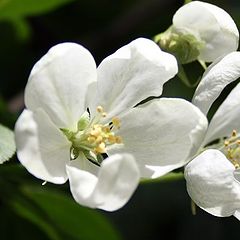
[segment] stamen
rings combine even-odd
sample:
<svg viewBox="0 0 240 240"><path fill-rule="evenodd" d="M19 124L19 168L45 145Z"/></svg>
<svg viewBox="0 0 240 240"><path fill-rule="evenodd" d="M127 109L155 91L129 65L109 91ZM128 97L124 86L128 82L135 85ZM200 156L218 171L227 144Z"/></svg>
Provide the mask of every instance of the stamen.
<svg viewBox="0 0 240 240"><path fill-rule="evenodd" d="M225 151L226 156L229 160L234 166L237 170L240 166L240 141L239 136L236 130L233 130L230 138L229 138L224 141Z"/></svg>
<svg viewBox="0 0 240 240"><path fill-rule="evenodd" d="M113 127L114 125L115 127L120 128L120 122L119 118L115 117L113 117L112 120Z"/></svg>
<svg viewBox="0 0 240 240"><path fill-rule="evenodd" d="M99 113L103 113L104 111L103 107L101 106L97 106L97 112Z"/></svg>
<svg viewBox="0 0 240 240"><path fill-rule="evenodd" d="M94 143L96 138L92 136L89 136L87 139L88 142L90 143Z"/></svg>
<svg viewBox="0 0 240 240"><path fill-rule="evenodd" d="M236 137L237 133L236 129L235 131L234 129L232 132L232 137Z"/></svg>
<svg viewBox="0 0 240 240"><path fill-rule="evenodd" d="M117 145L118 144L122 143L122 138L120 136L116 136L115 138L116 140Z"/></svg>
<svg viewBox="0 0 240 240"><path fill-rule="evenodd" d="M98 136L95 141L97 143L99 143L103 141L103 137L102 136Z"/></svg>
<svg viewBox="0 0 240 240"><path fill-rule="evenodd" d="M102 142L95 148L95 152L98 153L106 153L106 147L104 142Z"/></svg>
<svg viewBox="0 0 240 240"><path fill-rule="evenodd" d="M111 144L117 143L116 142L116 137L113 135L109 135L108 140L110 143Z"/></svg>
<svg viewBox="0 0 240 240"><path fill-rule="evenodd" d="M72 147L70 149L70 160L74 160L78 158L79 154L83 154L87 159L95 164L100 165L104 158L103 154L107 154L106 153L107 146L114 144L119 144L123 142L120 136L115 135L115 130L120 128L120 121L118 117L113 117L111 121L106 123L102 123L101 119L107 116L107 114L102 106L98 106L96 109L97 113L96 116L90 119L89 112L85 112L80 118L78 122L78 129L74 132L67 129L61 129L63 133L68 139L72 143Z"/></svg>
<svg viewBox="0 0 240 240"><path fill-rule="evenodd" d="M224 144L226 148L229 144L229 141L225 140L224 143Z"/></svg>
<svg viewBox="0 0 240 240"><path fill-rule="evenodd" d="M99 136L101 132L101 128L99 126L95 125L94 124L93 128L90 133L92 136L98 137Z"/></svg>

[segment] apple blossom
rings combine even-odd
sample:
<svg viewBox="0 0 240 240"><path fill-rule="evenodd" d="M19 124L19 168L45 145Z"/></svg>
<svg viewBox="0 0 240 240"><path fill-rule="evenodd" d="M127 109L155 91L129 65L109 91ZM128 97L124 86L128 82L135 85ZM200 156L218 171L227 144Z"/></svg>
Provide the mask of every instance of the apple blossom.
<svg viewBox="0 0 240 240"><path fill-rule="evenodd" d="M240 220L240 179L239 175L240 159L240 124L239 120L240 110L240 84L239 82L220 106L213 117L210 123L204 140L199 151L204 151L191 161L185 168L185 176L187 183L188 193L196 204L208 212L214 215L223 217L233 215ZM197 106L206 114L212 104L219 95L226 85L234 81L240 77L240 52L232 52L214 63L208 68L195 92L193 99L193 103Z"/></svg>
<svg viewBox="0 0 240 240"><path fill-rule="evenodd" d="M155 40L157 41L162 48L169 52L174 54L182 64L191 62L197 59L207 62L211 62L219 57L227 54L233 51L236 51L238 47L239 33L234 21L228 13L215 5L199 1L193 1L181 7L173 16L173 25L165 32L156 36Z"/></svg>
<svg viewBox="0 0 240 240"><path fill-rule="evenodd" d="M91 54L83 47L74 43L63 43L51 48L49 52L36 63L31 72L25 91L25 100L26 108L17 121L15 129L18 158L30 173L43 180L58 184L62 184L69 179L71 192L76 201L85 206L112 211L122 207L130 198L137 186L140 177L151 178L160 176L176 168L185 165L187 157L204 134L206 127L206 119L199 109L192 104L182 99L155 99L139 105L139 103L151 96L161 96L163 84L174 76L177 72L177 63L175 57L162 51L153 41L141 37L120 49L102 61L98 69ZM199 138L193 137L199 134Z"/></svg>

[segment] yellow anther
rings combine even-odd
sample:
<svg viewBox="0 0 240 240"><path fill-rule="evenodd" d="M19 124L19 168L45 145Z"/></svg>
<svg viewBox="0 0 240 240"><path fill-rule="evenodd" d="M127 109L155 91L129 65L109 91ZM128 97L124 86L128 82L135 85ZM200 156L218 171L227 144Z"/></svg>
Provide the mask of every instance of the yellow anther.
<svg viewBox="0 0 240 240"><path fill-rule="evenodd" d="M111 135L108 136L108 140L111 144L116 143L116 137L115 136L111 134Z"/></svg>
<svg viewBox="0 0 240 240"><path fill-rule="evenodd" d="M122 138L120 136L116 136L115 139L117 144L123 143L122 142Z"/></svg>
<svg viewBox="0 0 240 240"><path fill-rule="evenodd" d="M116 117L112 118L112 120L108 122L101 121L103 117L106 117L107 115L102 106L97 106L96 110L98 114L94 118L89 120L88 124L83 127L76 132L77 133L73 132L71 136L67 136L72 143L72 148L70 158L72 160L78 157L79 153L82 152L85 154L87 158L90 156L94 158L98 163L98 159L104 158L104 156L99 156L104 153L105 153L108 146L119 143L122 143L122 140L120 136L116 136L115 133L116 128L119 128L120 124L120 120Z"/></svg>
<svg viewBox="0 0 240 240"><path fill-rule="evenodd" d="M236 130L233 130L230 137L225 140L224 143L224 152L229 161L233 164L236 169L240 168L240 137Z"/></svg>
<svg viewBox="0 0 240 240"><path fill-rule="evenodd" d="M89 136L87 139L89 143L94 143L96 140L97 139L93 136Z"/></svg>
<svg viewBox="0 0 240 240"><path fill-rule="evenodd" d="M110 131L111 131L109 127L105 127L105 126L101 129L106 133L110 133Z"/></svg>
<svg viewBox="0 0 240 240"><path fill-rule="evenodd" d="M114 126L119 128L120 126L120 122L119 118L115 117L112 118L112 123Z"/></svg>
<svg viewBox="0 0 240 240"><path fill-rule="evenodd" d="M97 112L99 113L103 113L104 111L103 107L101 106L97 106Z"/></svg>
<svg viewBox="0 0 240 240"><path fill-rule="evenodd" d="M239 169L240 165L237 163L234 164L235 169Z"/></svg>
<svg viewBox="0 0 240 240"><path fill-rule="evenodd" d="M100 129L95 129L91 130L90 134L93 136L98 137L100 135L101 131Z"/></svg>
<svg viewBox="0 0 240 240"><path fill-rule="evenodd" d="M91 135L96 137L100 135L102 131L102 127L98 124L95 124L90 132Z"/></svg>
<svg viewBox="0 0 240 240"><path fill-rule="evenodd" d="M107 113L105 112L103 112L101 113L102 117L106 117L107 115Z"/></svg>
<svg viewBox="0 0 240 240"><path fill-rule="evenodd" d="M235 131L234 129L232 132L232 137L236 137L237 133L236 129Z"/></svg>
<svg viewBox="0 0 240 240"><path fill-rule="evenodd" d="M228 146L230 142L227 140L226 141L225 139L224 144L226 147Z"/></svg>
<svg viewBox="0 0 240 240"><path fill-rule="evenodd" d="M95 149L96 153L105 153L106 151L106 147L104 142L101 142Z"/></svg>
<svg viewBox="0 0 240 240"><path fill-rule="evenodd" d="M96 138L95 142L98 143L102 142L103 141L103 137L100 135Z"/></svg>

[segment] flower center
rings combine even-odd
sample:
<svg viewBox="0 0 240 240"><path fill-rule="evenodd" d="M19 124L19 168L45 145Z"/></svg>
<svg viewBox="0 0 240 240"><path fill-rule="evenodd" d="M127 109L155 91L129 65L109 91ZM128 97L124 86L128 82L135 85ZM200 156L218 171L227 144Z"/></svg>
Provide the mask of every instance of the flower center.
<svg viewBox="0 0 240 240"><path fill-rule="evenodd" d="M103 154L106 154L106 147L114 144L118 144L122 143L122 138L114 133L120 128L120 121L118 117L114 117L107 123L101 123L103 119L108 115L101 106L97 106L97 113L95 117L90 121L90 115L87 111L83 114L78 122L78 128L76 132L71 131L67 129L61 129L63 133L67 136L68 139L72 144L70 151L70 159L73 160L77 158L82 152L88 160L97 165L100 165L104 158Z"/></svg>
<svg viewBox="0 0 240 240"><path fill-rule="evenodd" d="M237 170L238 169L240 168L240 135L236 133L238 132L235 130L233 130L230 138L225 139L224 144L224 150L223 150L226 156L229 160L234 166Z"/></svg>

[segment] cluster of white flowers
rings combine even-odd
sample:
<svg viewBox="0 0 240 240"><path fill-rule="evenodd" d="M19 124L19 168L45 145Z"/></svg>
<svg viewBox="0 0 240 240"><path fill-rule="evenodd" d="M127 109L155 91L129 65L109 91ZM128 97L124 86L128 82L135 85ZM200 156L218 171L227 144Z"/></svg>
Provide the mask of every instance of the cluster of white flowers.
<svg viewBox="0 0 240 240"><path fill-rule="evenodd" d="M157 44L145 38L139 38L124 46L102 61L97 68L94 59L87 49L77 43L63 43L55 46L34 65L25 90L25 100L26 108L20 116L16 124L15 131L18 158L30 173L40 179L57 184L64 184L68 179L73 198L82 205L112 211L119 209L127 202L134 192L141 178L156 178L185 165L192 160L186 167L185 172L189 194L198 205L213 214L222 216L237 215L240 208L240 178L237 170L240 164L240 152L238 115L240 99L240 84L235 88L217 111L209 126L206 115L211 105L227 84L237 79L240 75L240 53L234 52L238 46L238 31L231 17L223 10L210 4L194 1L179 9L173 19L173 26L176 32L191 34L203 43L199 57L202 61L212 61L219 57L206 71L197 89L192 103L178 98L155 98L143 104L139 104L149 97L160 97L163 85L178 73L178 65L174 56L161 50ZM220 139L216 150L207 150L192 159L215 139Z"/></svg>
<svg viewBox="0 0 240 240"><path fill-rule="evenodd" d="M215 113L210 122L204 138L193 158L185 168L185 178L187 182L187 189L189 194L195 203L200 207L213 215L222 217L234 215L240 220L240 137L239 133L240 129L240 83L231 92ZM199 58L205 61L213 61L204 74L195 92L192 102L196 106L206 115L214 101L215 101L226 86L240 77L240 52L236 52L238 45L239 36L237 28L234 22L228 14L223 10L215 6L202 2L194 1L184 6L175 13L173 22L176 28L191 32L200 37L205 44L205 48L202 48Z"/></svg>

